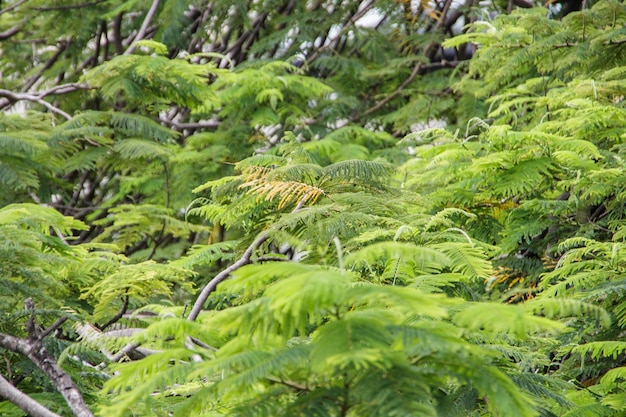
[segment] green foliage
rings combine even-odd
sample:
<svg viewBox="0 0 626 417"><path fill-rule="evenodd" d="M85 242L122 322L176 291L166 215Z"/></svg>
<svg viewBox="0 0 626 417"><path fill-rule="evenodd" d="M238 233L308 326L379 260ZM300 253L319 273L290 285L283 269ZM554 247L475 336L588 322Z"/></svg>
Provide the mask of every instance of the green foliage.
<svg viewBox="0 0 626 417"><path fill-rule="evenodd" d="M435 403L453 401L454 394L435 399L436 384L445 384L452 392L472 387L489 398L490 408L504 415L533 415L529 400L487 359L495 356L461 337L463 330L443 321L448 309L459 302L442 296L427 295L413 289L358 284L356 276L347 271L294 264L264 264L241 268L224 290L251 289L250 285L256 286L257 298L240 306L201 317L202 327L219 329L226 339L215 354L195 349L170 349L166 355L155 355L139 369L133 364L119 368L121 374L107 383L105 390L120 390L118 402L102 411L108 415L123 415L126 407L137 407L142 394L164 387L166 396L172 381L176 380L180 390L195 393L187 401L173 401L170 408L180 414L217 412L216 400L229 401L236 415L258 400L264 401L266 413L281 415L296 407L309 414L322 407L334 416L344 411L351 415L379 415L387 410L392 413L425 413L436 415ZM368 392L380 392L393 386L403 387L392 401L382 397L372 402ZM272 281L258 294L259 282ZM197 356L193 367L183 359ZM156 334L162 337L166 328L161 326ZM212 382L198 385L198 377ZM166 366L173 358L178 365ZM318 404L318 398L325 398L324 404ZM247 412L257 415L254 407ZM419 390L411 389L417 382Z"/></svg>
<svg viewBox="0 0 626 417"><path fill-rule="evenodd" d="M494 19L469 4L398 1L165 1L49 2L8 2L0 12L0 110L0 142L0 314L1 376L29 397L62 416L72 413L54 384L6 336L34 344L39 333L51 364L58 361L99 416L475 416L613 416L626 412L624 331L626 327L624 130L625 40L626 7L620 1L602 0L571 13L572 1L504 13L502 1L490 4ZM24 414L2 400L0 415Z"/></svg>

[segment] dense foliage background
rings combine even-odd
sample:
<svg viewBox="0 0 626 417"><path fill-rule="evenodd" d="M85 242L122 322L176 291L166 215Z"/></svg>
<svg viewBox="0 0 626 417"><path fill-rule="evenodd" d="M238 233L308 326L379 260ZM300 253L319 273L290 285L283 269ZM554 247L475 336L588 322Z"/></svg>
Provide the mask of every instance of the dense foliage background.
<svg viewBox="0 0 626 417"><path fill-rule="evenodd" d="M0 2L0 347L0 415L5 416L559 416L614 416L626 414L626 188L626 100L626 6L617 0L550 2L544 6L523 0L505 2L352 0L337 1L15 0Z"/></svg>

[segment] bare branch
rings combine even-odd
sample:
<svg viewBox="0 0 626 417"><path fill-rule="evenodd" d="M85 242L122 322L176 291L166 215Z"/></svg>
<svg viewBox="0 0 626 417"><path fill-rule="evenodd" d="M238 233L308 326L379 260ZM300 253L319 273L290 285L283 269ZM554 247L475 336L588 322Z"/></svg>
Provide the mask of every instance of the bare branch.
<svg viewBox="0 0 626 417"><path fill-rule="evenodd" d="M180 123L175 121L171 121L163 119L161 119L160 122L167 125L175 128L179 130L184 130L188 129L191 130L207 128L216 128L220 126L220 122L211 120L207 121L194 122L186 123Z"/></svg>
<svg viewBox="0 0 626 417"><path fill-rule="evenodd" d="M0 101L0 108L6 107L6 106L11 104L11 101L27 101L36 102L67 119L71 119L71 116L67 113L47 102L43 98L49 95L58 94L64 94L80 90L92 89L87 84L75 83L70 83L56 86L44 91L36 93L18 93L7 90L0 90L0 97L5 97L5 100Z"/></svg>
<svg viewBox="0 0 626 417"><path fill-rule="evenodd" d="M15 387L0 374L0 397L4 398L12 403L21 409L29 415L33 417L62 417L59 415L52 412Z"/></svg>
<svg viewBox="0 0 626 417"><path fill-rule="evenodd" d="M215 291L218 285L229 277L232 272L250 263L255 250L269 238L269 233L267 230L260 233L254 241L250 245L243 254L240 259L219 273L208 283L204 287L195 302L187 320L192 321L196 320L210 294ZM299 212L306 202L310 194L311 193L306 193L300 200L292 212L293 213Z"/></svg>
<svg viewBox="0 0 626 417"><path fill-rule="evenodd" d="M380 109L393 99L399 95L406 87L410 85L421 72L425 64L420 61L414 67L408 78L395 90L387 96L361 114L356 115L351 119L354 121L360 118L375 112ZM445 23L444 15L446 16L453 0L446 0L441 13L441 17L438 21L435 27L435 31L439 30ZM436 46L436 42L432 42L427 46L426 46L424 55L428 56L429 52Z"/></svg>
<svg viewBox="0 0 626 417"><path fill-rule="evenodd" d="M26 82L22 90L22 91L27 92L41 77L45 71L51 68L65 50L69 47L70 43L69 41L63 41L59 42L59 46L56 52L48 59L40 70Z"/></svg>
<svg viewBox="0 0 626 417"><path fill-rule="evenodd" d="M84 8L92 6L106 1L108 0L95 0L95 1L78 4L70 5L51 6L39 7L34 8L34 10L41 11L47 11L64 10Z"/></svg>
<svg viewBox="0 0 626 417"><path fill-rule="evenodd" d="M1 15L13 10L18 7L22 4L26 2L28 0L19 0L13 4L1 10L0 11L0 15Z"/></svg>
<svg viewBox="0 0 626 417"><path fill-rule="evenodd" d="M306 387L307 386L292 381L288 381L269 376L264 379L266 379L272 382L281 384L299 391L310 391L310 389Z"/></svg>
<svg viewBox="0 0 626 417"><path fill-rule="evenodd" d="M287 261L290 260L284 257L272 256L263 256L255 259L256 264L257 263L268 262L280 262Z"/></svg>
<svg viewBox="0 0 626 417"><path fill-rule="evenodd" d="M120 310L108 321L104 324L100 326L98 326L99 330L103 331L105 329L120 320L126 312L128 308L129 303L129 299L128 295L125 295L123 299L123 304Z"/></svg>
<svg viewBox="0 0 626 417"><path fill-rule="evenodd" d="M54 358L47 351L39 337L35 338L23 339L0 333L0 347L25 356L47 376L53 384L59 393L63 396L73 413L77 417L93 417L82 396L71 379L71 376L61 369Z"/></svg>
<svg viewBox="0 0 626 417"><path fill-rule="evenodd" d="M23 352L28 352L28 345L26 340L18 338L17 337L0 333L0 347L13 352L22 354L27 355Z"/></svg>
<svg viewBox="0 0 626 417"><path fill-rule="evenodd" d="M131 329L127 332L115 331L111 331L104 333L94 326L88 323L84 323L84 324L77 326L77 331L83 340L86 340L91 343L96 344L100 338L108 336L111 337L126 337L128 332L133 334L137 333L137 329ZM130 355L132 352L137 350L141 344L134 342L130 342L116 353L112 354L102 347L99 351L104 354L110 362L119 362ZM94 367L96 368L94 369L101 370L107 367L107 362L102 362Z"/></svg>
<svg viewBox="0 0 626 417"><path fill-rule="evenodd" d="M35 322L35 312L33 299L29 297L25 301L25 309L29 317L26 325L26 329L29 339L33 340L39 338L38 329Z"/></svg>
<svg viewBox="0 0 626 417"><path fill-rule="evenodd" d="M160 1L161 0L154 0L147 14L137 35L134 40L133 44L124 52L124 55L128 55L134 52L136 42L143 39L147 31L149 26L157 11Z"/></svg>
<svg viewBox="0 0 626 417"><path fill-rule="evenodd" d="M6 31L0 32L0 41L8 39L18 33L21 28L21 25L17 25L7 30Z"/></svg>
<svg viewBox="0 0 626 417"><path fill-rule="evenodd" d="M269 233L266 230L257 236L257 237L246 250L240 259L219 273L203 288L196 301L187 319L190 321L195 321L209 296L216 289L218 284L227 279L231 273L249 263L252 256L255 250L269 238Z"/></svg>
<svg viewBox="0 0 626 417"><path fill-rule="evenodd" d="M123 53L122 36L121 32L123 32L121 28L122 24L123 13L119 13L115 18L113 22L113 28L112 26L113 36L113 41L117 54L120 55ZM107 60L107 56L105 54L105 60Z"/></svg>
<svg viewBox="0 0 626 417"><path fill-rule="evenodd" d="M55 331L68 320L68 316L62 316L57 320L49 327L42 332L40 336L42 339L49 335L50 334Z"/></svg>
<svg viewBox="0 0 626 417"><path fill-rule="evenodd" d="M138 343L129 343L129 344L125 346L119 351L116 354L109 358L111 362L119 362L131 352L140 346L140 344ZM100 364L97 368L101 369L107 366L106 365L102 366L104 364Z"/></svg>
<svg viewBox="0 0 626 417"><path fill-rule="evenodd" d="M213 351L217 351L218 349L214 347L209 345L198 339L190 336L190 341L194 344L205 349L211 350Z"/></svg>
<svg viewBox="0 0 626 417"><path fill-rule="evenodd" d="M54 94L64 94L81 90L86 90L93 89L88 84L80 83L68 83L53 87L47 90L43 91L38 94L40 98L46 97L46 96Z"/></svg>
<svg viewBox="0 0 626 417"><path fill-rule="evenodd" d="M62 116L69 121L73 117L62 110L51 104L47 102L40 97L32 94L22 93L15 93L11 91L2 89L0 92L0 96L8 98L15 101L29 101L38 103L50 110L52 112Z"/></svg>

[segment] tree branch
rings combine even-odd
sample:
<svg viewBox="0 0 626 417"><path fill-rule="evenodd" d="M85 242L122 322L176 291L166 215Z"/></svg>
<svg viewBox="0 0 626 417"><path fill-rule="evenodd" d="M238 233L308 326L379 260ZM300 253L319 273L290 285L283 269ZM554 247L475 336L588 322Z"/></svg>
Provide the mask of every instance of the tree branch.
<svg viewBox="0 0 626 417"><path fill-rule="evenodd" d="M219 273L203 288L194 305L187 319L190 321L195 321L203 307L210 294L215 291L217 285L228 278L232 272L248 264L255 250L269 238L269 233L266 231L260 233L257 237L246 250L240 259Z"/></svg>
<svg viewBox="0 0 626 417"><path fill-rule="evenodd" d="M387 96L361 114L357 114L351 118L354 121L377 111L383 107L389 102L400 94L406 87L410 85L421 72L423 69L424 63L420 61L414 67L408 78L395 90ZM441 15L434 29L435 32L441 28L445 23L445 18L452 3L452 0L446 0L442 10ZM428 56L431 50L435 47L436 43L432 41L425 49L424 55Z"/></svg>
<svg viewBox="0 0 626 417"><path fill-rule="evenodd" d="M136 42L142 40L146 34L149 26L156 13L159 6L160 0L154 0L147 14L137 35L134 40L132 45L124 52L124 55L128 55L134 52Z"/></svg>
<svg viewBox="0 0 626 417"><path fill-rule="evenodd" d="M120 320L126 312L128 308L129 303L129 299L128 295L125 295L123 299L123 304L121 308L111 319L101 326L98 326L99 330L103 331L105 329Z"/></svg>
<svg viewBox="0 0 626 417"><path fill-rule="evenodd" d="M254 251L269 238L269 233L267 230L260 233L254 241L250 245L243 254L240 259L219 273L208 283L205 286L196 300L190 313L187 320L191 321L195 321L203 307L210 294L215 291L217 285L227 279L232 272L250 263ZM303 195L292 212L293 213L299 212L306 202L310 194L310 192Z"/></svg>
<svg viewBox="0 0 626 417"><path fill-rule="evenodd" d="M75 417L94 417L84 401L82 395L73 382L71 376L61 369L54 358L46 349L43 345L42 340L35 329L34 316L34 305L29 297L26 301L26 310L32 314L27 325L27 330L29 335L28 339L23 339L13 336L0 333L0 347L25 356L50 379L57 391L61 394L72 411Z"/></svg>
<svg viewBox="0 0 626 417"><path fill-rule="evenodd" d="M63 316L58 319L49 327L42 332L40 337L43 339L44 338L50 334L55 331L63 324L68 320L68 316Z"/></svg>
<svg viewBox="0 0 626 417"><path fill-rule="evenodd" d="M64 84L56 86L44 91L39 93L39 97L42 98L54 94L64 94L81 90L88 90L94 88L84 83L67 83L69 84Z"/></svg>
<svg viewBox="0 0 626 417"><path fill-rule="evenodd" d="M184 130L187 129L192 130L206 128L216 128L220 126L220 122L216 121L205 121L185 123L180 123L175 121L171 121L163 119L160 119L161 124L162 123L180 130Z"/></svg>
<svg viewBox="0 0 626 417"><path fill-rule="evenodd" d="M52 112L57 114L63 117L69 121L72 117L72 116L55 106L47 102L40 97L32 94L22 93L15 93L11 91L7 90L0 89L0 96L8 98L15 101L26 101L35 102L45 107Z"/></svg>
<svg viewBox="0 0 626 417"><path fill-rule="evenodd" d="M122 29L121 30L122 23L123 13L119 13L115 18L113 22L112 30L113 34L113 41L117 54L119 55L123 54L122 33L121 35ZM107 58L105 55L105 61Z"/></svg>
<svg viewBox="0 0 626 417"><path fill-rule="evenodd" d="M21 409L30 416L35 417L62 417L59 415L52 412L15 387L0 374L0 397L4 398L12 403Z"/></svg>
<svg viewBox="0 0 626 417"><path fill-rule="evenodd" d="M13 4L1 10L0 11L0 15L1 15L13 10L18 7L22 4L26 2L28 0L19 0Z"/></svg>
<svg viewBox="0 0 626 417"><path fill-rule="evenodd" d="M306 392L311 391L309 388L304 385L298 383L293 381L288 381L270 376L264 378L272 382L281 384L299 391L304 391Z"/></svg>
<svg viewBox="0 0 626 417"><path fill-rule="evenodd" d="M190 341L194 344L205 349L207 349L213 351L217 351L218 349L205 343L202 341L194 337L189 336Z"/></svg>
<svg viewBox="0 0 626 417"><path fill-rule="evenodd" d="M65 50L69 47L70 43L69 41L63 41L59 42L59 46L56 52L48 59L40 70L33 76L27 81L22 90L23 92L27 92L41 77L45 71L51 68Z"/></svg>
<svg viewBox="0 0 626 417"><path fill-rule="evenodd" d="M139 343L129 343L114 355L108 359L112 362L118 362L120 361L131 352L137 348L142 345ZM101 364L96 368L101 369L102 369L107 366L105 365L107 364Z"/></svg>
<svg viewBox="0 0 626 417"><path fill-rule="evenodd" d="M34 8L34 10L41 11L47 11L64 10L84 8L93 6L108 0L95 0L95 1L78 4L70 5L51 6L39 7Z"/></svg>
<svg viewBox="0 0 626 417"><path fill-rule="evenodd" d="M71 116L67 113L47 102L43 98L49 95L56 94L64 94L80 90L85 90L93 88L86 84L76 83L70 83L53 87L44 91L36 93L18 93L8 90L0 90L0 97L4 97L6 99L0 102L0 108L6 107L6 106L11 104L11 101L27 101L36 102L56 113L61 115L67 119L71 119Z"/></svg>
<svg viewBox="0 0 626 417"><path fill-rule="evenodd" d="M2 32L0 32L0 41L8 39L18 33L21 28L21 24L19 24L15 26Z"/></svg>

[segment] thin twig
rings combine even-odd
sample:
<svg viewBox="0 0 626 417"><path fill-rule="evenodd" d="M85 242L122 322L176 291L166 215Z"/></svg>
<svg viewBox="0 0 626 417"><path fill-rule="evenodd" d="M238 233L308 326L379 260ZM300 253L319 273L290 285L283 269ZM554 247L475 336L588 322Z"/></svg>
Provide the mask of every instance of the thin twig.
<svg viewBox="0 0 626 417"><path fill-rule="evenodd" d="M259 263L266 262L279 262L288 261L288 259L284 257L272 256L263 256L255 259L255 262Z"/></svg>
<svg viewBox="0 0 626 417"><path fill-rule="evenodd" d="M68 320L68 316L63 316L58 319L50 326L41 333L40 338L44 338L50 334L55 331Z"/></svg>
<svg viewBox="0 0 626 417"><path fill-rule="evenodd" d="M0 11L0 15L1 15L8 12L13 10L18 7L22 4L26 2L28 0L21 0L1 10Z"/></svg>
<svg viewBox="0 0 626 417"><path fill-rule="evenodd" d="M205 343L198 339L190 336L191 337L189 337L192 343L198 346L208 350L217 351L218 349Z"/></svg>
<svg viewBox="0 0 626 417"><path fill-rule="evenodd" d="M310 389L304 385L291 381L286 381L282 379L280 379L273 377L269 376L264 379L266 379L272 382L278 383L297 390L302 391L310 391Z"/></svg>
<svg viewBox="0 0 626 417"><path fill-rule="evenodd" d="M38 95L41 99L49 95L55 94L64 94L74 92L80 90L86 90L94 88L84 83L68 83L66 84L59 85L51 88L42 92L39 92Z"/></svg>
<svg viewBox="0 0 626 417"><path fill-rule="evenodd" d="M414 67L410 75L398 88L374 105L362 113L352 117L352 121L355 121L372 113L376 112L401 93L406 87L410 85L421 72L425 64L420 60ZM434 29L435 32L443 26L445 22L445 18L452 3L452 0L447 0L442 10L441 15ZM425 48L424 55L428 56L437 43L432 42Z"/></svg>
<svg viewBox="0 0 626 417"><path fill-rule="evenodd" d="M22 89L23 92L26 92L40 79L44 72L51 68L54 64L59 58L65 50L69 47L70 43L69 41L63 41L59 42L59 46L56 52L48 59L40 70L33 76L27 81Z"/></svg>
<svg viewBox="0 0 626 417"><path fill-rule="evenodd" d="M35 7L34 10L41 11L49 11L64 10L84 8L96 5L103 2L108 0L95 0L95 1L84 3L72 5L49 6L41 7Z"/></svg>
<svg viewBox="0 0 626 417"><path fill-rule="evenodd" d="M98 326L99 330L103 331L104 330L108 327L120 320L126 312L128 308L129 304L129 296L125 295L123 299L123 304L119 311L108 321L104 324L100 326Z"/></svg>

